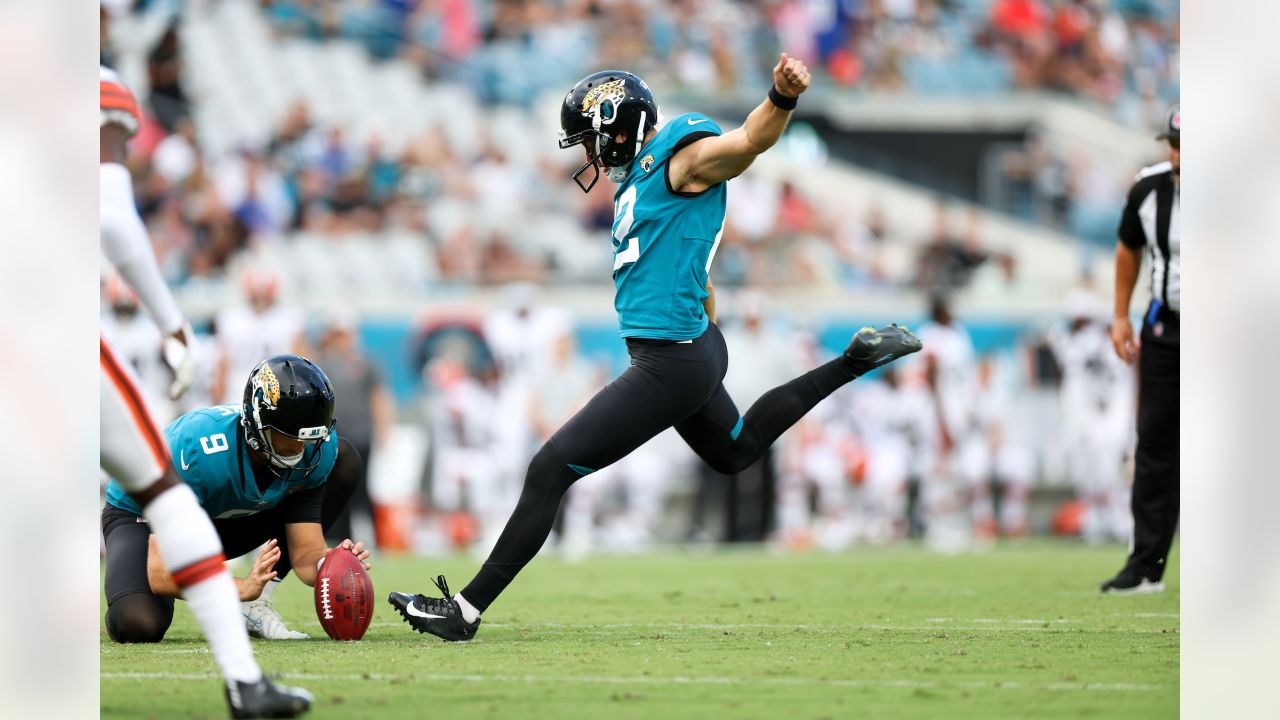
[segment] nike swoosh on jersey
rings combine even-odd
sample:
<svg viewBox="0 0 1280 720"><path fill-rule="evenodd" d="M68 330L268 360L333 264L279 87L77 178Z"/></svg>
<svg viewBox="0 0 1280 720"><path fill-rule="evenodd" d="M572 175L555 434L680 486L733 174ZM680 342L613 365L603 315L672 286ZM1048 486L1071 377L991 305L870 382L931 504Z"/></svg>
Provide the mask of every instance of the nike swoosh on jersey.
<svg viewBox="0 0 1280 720"><path fill-rule="evenodd" d="M445 616L443 616L427 613L418 609L414 603L411 602L406 605L405 609L407 613L416 617L436 619L445 619Z"/></svg>
<svg viewBox="0 0 1280 720"><path fill-rule="evenodd" d="M182 470L186 471L189 467L189 464L185 463L184 456L184 449L180 453L180 462Z"/></svg>
<svg viewBox="0 0 1280 720"><path fill-rule="evenodd" d="M695 125L706 121L710 118L704 118L697 120L691 118L687 120L689 125Z"/></svg>

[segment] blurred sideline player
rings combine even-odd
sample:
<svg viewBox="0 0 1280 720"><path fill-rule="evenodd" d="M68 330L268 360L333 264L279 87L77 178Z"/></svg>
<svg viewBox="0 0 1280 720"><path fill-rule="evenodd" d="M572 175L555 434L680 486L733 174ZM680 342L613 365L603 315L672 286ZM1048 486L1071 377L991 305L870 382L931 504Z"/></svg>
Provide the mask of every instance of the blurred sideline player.
<svg viewBox="0 0 1280 720"><path fill-rule="evenodd" d="M118 359L129 365L139 383L138 388L145 404L158 423L166 423L174 417L172 401L168 397L173 374L162 358L164 337L149 316L140 312L138 295L116 274L112 272L103 284L105 307L100 319L102 336L109 344ZM190 387L183 392L183 397L189 397ZM192 334L186 338L189 342L195 340ZM189 343L188 351L193 349Z"/></svg>
<svg viewBox="0 0 1280 720"><path fill-rule="evenodd" d="M1084 506L1081 534L1090 543L1128 540L1132 531L1125 467L1131 445L1135 391L1133 373L1114 353L1111 346L1107 310L1102 299L1082 287L1072 292L1067 301L1068 328L1050 335L1050 345L1063 372L1059 399L1068 474Z"/></svg>
<svg viewBox="0 0 1280 720"><path fill-rule="evenodd" d="M498 406L510 410L491 417L497 451L494 455L502 493L510 498L502 517L497 519L500 526L518 493L521 474L537 447L527 411L536 388L533 382L533 374L549 363L556 335L569 322L563 310L549 308L539 303L539 289L526 281L507 285L503 291L503 306L496 309L485 318L483 332L485 339L492 351L498 371L495 393Z"/></svg>
<svg viewBox="0 0 1280 720"><path fill-rule="evenodd" d="M909 483L912 477L920 477L932 464L936 455L937 424L932 399L923 381L904 378L895 367L888 367L878 373L877 381L857 385L847 412L848 420L860 439L865 458L861 505L864 537L873 544L887 544L907 537L910 530L908 512Z"/></svg>
<svg viewBox="0 0 1280 720"><path fill-rule="evenodd" d="M135 375L113 352L104 340L100 340L101 391L100 408L101 468L119 482L119 492L138 510L140 526L149 524L156 534L158 547L171 574L175 590L187 600L208 641L225 680L226 695L233 717L294 717L307 711L313 697L304 690L276 685L266 678L254 659L237 602L237 594L216 532L190 487L181 482L172 463L169 450L140 395ZM169 396L177 399L191 383L196 369L187 347L192 334L160 274L147 233L136 211L130 174L125 165L128 139L138 130L140 113L135 98L113 70L100 66L100 231L102 252L146 307L165 336L164 358L176 374Z"/></svg>
<svg viewBox="0 0 1280 720"><path fill-rule="evenodd" d="M220 312L215 319L217 341L221 354L214 374L213 401L224 404L238 403L241 389L237 383L264 358L286 353L303 354L304 316L298 309L279 304L280 276L269 268L250 268L242 275L242 286L247 304L233 306Z"/></svg>
<svg viewBox="0 0 1280 720"><path fill-rule="evenodd" d="M1034 455L1028 447L1016 441L1009 430L1013 424L1007 421L1013 408L1008 365L993 356L985 356L978 361L976 377L977 386L974 411L975 439L961 464L968 486L983 489L983 512L992 511L991 491L998 485L1002 491L997 523L1000 533L1006 537L1027 537L1030 533L1028 518L1028 503L1035 463Z"/></svg>
<svg viewBox="0 0 1280 720"><path fill-rule="evenodd" d="M926 538L932 546L942 549L953 549L967 543L972 530L982 537L992 537L995 533L994 511L988 487L977 480L973 459L981 455L983 439L979 433L975 413L978 389L974 346L967 330L953 317L949 301L940 295L931 299L931 320L920 328L919 335L927 347L920 360L936 412L939 454L932 472L922 479L922 494L926 516Z"/></svg>
<svg viewBox="0 0 1280 720"><path fill-rule="evenodd" d="M502 447L498 442L496 430L499 404L492 389L472 376L465 365L453 357L441 356L430 361L425 370L432 391L428 414L431 436L433 460L431 464L431 506L445 514L446 531L452 544L461 547L485 542L484 534L491 531L495 534L481 550L486 552L496 537L496 528L513 503L501 484Z"/></svg>
<svg viewBox="0 0 1280 720"><path fill-rule="evenodd" d="M920 349L920 341L900 326L861 329L839 357L769 392L742 416L722 384L728 360L723 337L714 322L714 296L708 273L724 229L727 181L741 174L779 139L811 77L804 64L783 54L774 70L774 88L738 129L725 133L708 117L697 112L678 116L659 126L658 110L648 86L637 76L623 71L602 71L583 78L567 93L561 111L561 149L582 145L587 158L572 177L587 192L604 172L619 186L615 194L614 253L615 307L633 364L594 397L540 448L529 466L519 502L488 559L462 593L452 595L443 576L436 578L443 599L393 592L388 600L413 628L456 642L473 638L482 614L544 545L566 492L575 481L616 462L673 425L687 444L710 466L728 475L750 466L789 427L832 392L876 367ZM595 174L587 185L580 178L590 168Z"/></svg>
<svg viewBox="0 0 1280 720"><path fill-rule="evenodd" d="M327 375L307 359L286 355L263 360L251 373L240 405L221 405L188 413L166 427L166 440L178 453L181 479L192 489L228 551L238 555L263 545L249 576L236 580L250 634L267 639L302 639L308 636L288 630L270 603L270 595L292 568L304 584L313 587L320 562L327 551L323 531L340 515L358 484L361 460L354 448L333 429L335 399ZM114 480L109 483L102 517L106 546L107 630L115 642L160 642L168 630L180 589L173 576L162 569L156 540L140 517L139 507ZM348 538L340 543L365 560L369 552Z"/></svg>

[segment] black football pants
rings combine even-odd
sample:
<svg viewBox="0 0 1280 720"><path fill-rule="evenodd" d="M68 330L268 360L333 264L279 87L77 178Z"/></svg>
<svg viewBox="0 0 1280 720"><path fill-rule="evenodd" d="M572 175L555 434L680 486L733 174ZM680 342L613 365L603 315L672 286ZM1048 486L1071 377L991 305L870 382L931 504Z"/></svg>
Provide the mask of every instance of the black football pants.
<svg viewBox="0 0 1280 720"><path fill-rule="evenodd" d="M727 346L717 326L711 323L701 337L687 342L629 339L627 344L632 366L598 393L542 446L530 463L520 498L490 557L462 594L476 609L485 610L546 542L566 490L580 477L613 464L671 426L712 469L729 475L753 464L774 441L820 401L857 376L841 356L765 394L742 416L721 383L728 366Z"/></svg>
<svg viewBox="0 0 1280 720"><path fill-rule="evenodd" d="M109 637L119 643L157 642L162 640L172 621L175 599L152 594L147 569L150 527L145 518L107 504L103 510L101 518L106 554L104 589L108 605L105 622ZM273 568L282 580L292 568L282 512L272 509L252 516L213 520L226 556L232 558L248 553L274 537L278 541L282 555ZM321 527L326 531L342 512L355 489L355 483L336 472L326 481L321 510Z"/></svg>
<svg viewBox="0 0 1280 720"><path fill-rule="evenodd" d="M1179 315L1165 311L1144 322L1139 359L1138 437L1135 458L1136 464L1131 506L1134 522L1134 541L1127 565L1151 580L1160 580L1163 576L1167 559L1178 523L1180 498L1179 485L1180 472Z"/></svg>

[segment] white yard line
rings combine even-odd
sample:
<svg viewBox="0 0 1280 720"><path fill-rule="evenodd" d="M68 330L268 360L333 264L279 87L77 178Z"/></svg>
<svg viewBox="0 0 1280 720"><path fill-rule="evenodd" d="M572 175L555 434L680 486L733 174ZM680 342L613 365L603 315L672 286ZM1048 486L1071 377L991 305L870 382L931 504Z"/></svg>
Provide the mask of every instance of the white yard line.
<svg viewBox="0 0 1280 720"><path fill-rule="evenodd" d="M1001 624L1002 623L1043 625L1044 624L1065 624L1073 621L1065 619L1012 619L990 618L974 618L970 619L962 618L936 617L934 618L926 618L924 622L937 623L964 622Z"/></svg>
<svg viewBox="0 0 1280 720"><path fill-rule="evenodd" d="M291 680L348 681L510 683L559 683L625 685L716 685L741 686L866 687L889 687L919 689L938 689L959 688L966 689L1147 692L1165 690L1167 686L1141 683L1094 683L1072 682L1036 683L1012 682L964 682L952 683L896 679L834 679L778 678L746 678L711 676L696 677L684 676L661 677L621 676L466 674L433 674L390 675L374 673L344 674L282 673L283 677ZM209 681L219 678L214 673L131 672L104 672L99 676L105 680L126 680Z"/></svg>
<svg viewBox="0 0 1280 720"><path fill-rule="evenodd" d="M818 631L822 632L870 630L885 631L899 630L908 631L929 631L946 630L991 632L1057 630L1068 630L1063 626L1073 621L1065 620L1014 620L929 618L925 622L936 624L922 625L871 624L817 625L782 623L738 623L730 624L708 623L587 623L583 624L543 623L516 624L512 623L485 623L484 628L510 630L514 629L545 630L558 635L560 631L585 633L619 629L652 630L742 630L765 629ZM405 622L384 621L370 623L371 628L407 627ZM1128 628L1125 632L1161 634L1166 630L1154 629ZM974 625L953 625L949 622L982 623ZM1082 628L1075 629L1105 631L1112 628ZM1015 623L1009 626L999 625L1003 622Z"/></svg>

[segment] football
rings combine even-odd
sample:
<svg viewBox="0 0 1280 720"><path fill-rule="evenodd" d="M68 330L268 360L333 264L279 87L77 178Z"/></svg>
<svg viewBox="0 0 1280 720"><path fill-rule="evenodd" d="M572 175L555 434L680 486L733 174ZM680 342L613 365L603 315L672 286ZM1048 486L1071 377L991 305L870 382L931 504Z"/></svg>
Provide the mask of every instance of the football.
<svg viewBox="0 0 1280 720"><path fill-rule="evenodd" d="M314 589L315 607L320 624L332 640L360 640L369 626L373 610L373 587L366 569L351 551L343 548L332 548L327 552L318 572Z"/></svg>

